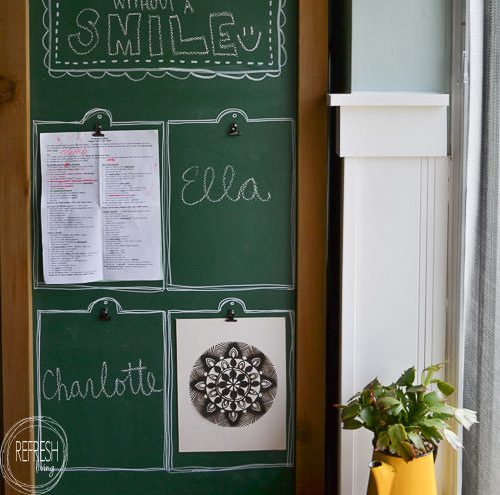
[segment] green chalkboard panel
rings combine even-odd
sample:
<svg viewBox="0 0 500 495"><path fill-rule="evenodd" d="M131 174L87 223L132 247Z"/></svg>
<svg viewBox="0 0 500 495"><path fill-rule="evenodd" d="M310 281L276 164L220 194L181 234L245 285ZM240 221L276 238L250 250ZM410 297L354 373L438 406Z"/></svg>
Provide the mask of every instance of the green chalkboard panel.
<svg viewBox="0 0 500 495"><path fill-rule="evenodd" d="M64 427L70 451L67 470L130 469L165 468L167 439L165 435L165 419L167 415L167 394L169 386L166 370L168 363L166 353L166 311L124 311L116 300L103 297L82 310L39 310L36 332L38 415L51 417ZM109 321L100 321L99 314L104 307L108 310ZM140 442L141 448L135 448Z"/></svg>
<svg viewBox="0 0 500 495"><path fill-rule="evenodd" d="M168 198L169 252L168 281L170 286L184 288L221 288L234 286L293 288L294 258L295 194L294 185L294 124L292 119L250 118L240 109L228 109L212 120L186 121L169 121L168 126L168 156L170 187ZM228 130L235 123L239 136L228 137ZM190 244L191 249L186 253L185 245ZM242 155L242 148L250 151Z"/></svg>
<svg viewBox="0 0 500 495"><path fill-rule="evenodd" d="M33 263L33 303L35 404L38 413L55 418L68 433L68 468L52 491L55 495L138 494L212 495L229 491L243 495L257 493L264 495L294 493L293 345L295 298L295 128L297 89L297 0L30 0L30 76L32 135ZM92 131L97 120L105 130L156 129L159 135L164 280L51 286L43 282L40 225L40 171L39 138L40 132ZM176 321L183 317L224 318L228 302L235 302L236 317L280 316L286 319L287 391L287 441L284 449L230 452L179 452L178 438L176 355ZM82 393L91 378L97 398L66 398L66 392ZM138 372L126 370L144 367L143 392L138 389ZM103 305L109 309L110 321L98 320ZM155 375L154 393L147 386L147 372ZM231 124L237 124L239 136L228 137ZM103 375L107 376L106 394L99 392ZM119 390L126 389L122 395L113 394L117 377ZM133 375L133 388L126 376Z"/></svg>

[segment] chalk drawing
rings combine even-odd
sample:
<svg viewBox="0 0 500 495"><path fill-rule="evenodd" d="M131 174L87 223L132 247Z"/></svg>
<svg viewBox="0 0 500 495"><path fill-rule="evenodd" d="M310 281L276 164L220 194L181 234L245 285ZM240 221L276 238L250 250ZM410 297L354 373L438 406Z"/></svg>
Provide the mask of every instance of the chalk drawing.
<svg viewBox="0 0 500 495"><path fill-rule="evenodd" d="M108 31L108 53L113 56L122 55L138 56L141 52L140 43L140 33L141 13L135 13L133 14L127 14L124 23L118 14L109 14ZM119 32L122 39L113 36L113 26L116 26L115 31ZM127 39L126 36L129 35L129 31L133 31L135 40ZM150 37L151 35L151 25L150 27Z"/></svg>
<svg viewBox="0 0 500 495"><path fill-rule="evenodd" d="M85 55L91 52L96 47L99 42L99 31L95 28L100 16L96 10L88 8L82 10L78 15L76 21L77 26L86 33L89 39L85 42L79 31L77 34L70 34L68 37L68 43L72 51L76 54L81 55ZM58 38L56 42L57 45Z"/></svg>
<svg viewBox="0 0 500 495"><path fill-rule="evenodd" d="M185 196L186 190L192 184L197 182L197 178L199 174L199 166L194 166L190 167L183 172L182 178L185 183L181 192L181 199L184 204L188 206L193 206L206 201L210 203L218 203L227 200L236 203L242 199L246 201L251 201L255 199L261 202L268 202L271 198L271 193L268 191L266 196L262 197L256 180L252 177L245 180L240 186L235 196L231 190L236 174L234 169L231 165L227 165L224 169L222 176L222 186L223 192L217 199L210 195L215 180L216 174L214 168L209 166L205 168L203 175L203 181L202 194L200 198L196 200L188 200ZM250 188L250 195L246 192Z"/></svg>
<svg viewBox="0 0 500 495"><path fill-rule="evenodd" d="M238 55L235 44L230 42L230 37L228 31L225 30L225 26L235 26L234 15L230 12L219 12L217 13L211 13L209 17L209 23L213 54L216 56L236 56ZM214 30L217 34L217 36L214 35Z"/></svg>
<svg viewBox="0 0 500 495"><path fill-rule="evenodd" d="M48 369L44 372L42 382L42 394L44 399L49 401L54 400L58 401L85 400L111 399L128 395L149 397L154 393L161 393L162 389L156 389L156 377L143 363L142 358L138 357L137 365L128 362L128 368L115 370L116 379L109 379L108 361L102 361L99 374L100 380L97 384L92 377L74 380L70 384L65 381L64 369L58 366L54 369Z"/></svg>
<svg viewBox="0 0 500 495"><path fill-rule="evenodd" d="M262 33L263 32L259 31L256 36L254 31L255 31L253 26L250 26L247 35L247 28L243 27L241 36L239 33L237 36L238 41L243 49L248 52L252 52L256 50L260 44Z"/></svg>
<svg viewBox="0 0 500 495"><path fill-rule="evenodd" d="M267 77L279 77L287 61L284 29L286 25L286 0L258 0L263 19L268 18L267 27L263 30L253 25L243 25L236 29L237 1L229 3L234 12L223 10L207 14L205 33L183 37L183 25L189 26L191 18L202 15L187 2L178 14L171 0L145 0L140 3L126 0L114 0L115 13L99 12L100 4L94 9L85 7L77 14L65 14L69 0L41 0L44 6L42 43L45 49L44 63L51 77L58 78L65 76L76 77L86 76L97 79L105 77L126 77L134 81L140 81L147 77L160 78L167 76L179 79L185 79L191 76L204 79L219 77L260 81ZM132 7L143 12L136 12L123 15L123 11ZM167 29L171 32L169 37L162 34ZM263 43L267 43L267 49L263 49Z"/></svg>
<svg viewBox="0 0 500 495"><path fill-rule="evenodd" d="M169 17L170 30L173 55L205 55L209 53L207 43L205 37L201 36L197 36L189 38L183 38L181 23L178 15L174 15ZM177 45L176 37L180 41Z"/></svg>

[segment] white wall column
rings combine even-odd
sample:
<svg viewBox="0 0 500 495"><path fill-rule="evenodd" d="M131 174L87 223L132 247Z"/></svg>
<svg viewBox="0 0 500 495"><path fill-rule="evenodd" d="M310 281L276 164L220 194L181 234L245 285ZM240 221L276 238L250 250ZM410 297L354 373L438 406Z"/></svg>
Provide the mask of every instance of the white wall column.
<svg viewBox="0 0 500 495"><path fill-rule="evenodd" d="M341 394L344 402L377 375L381 381L394 381L404 369L415 364L419 372L428 364L445 361L448 192L449 160L447 156L447 117L448 95L421 93L355 93L347 95L329 95L329 104L337 107L337 151L343 159L344 175L343 217ZM342 431L341 440L341 495L365 495L371 454L371 436L367 431ZM446 456L441 448L439 459L440 494L445 494Z"/></svg>

